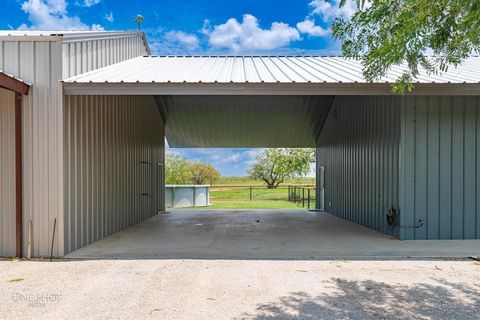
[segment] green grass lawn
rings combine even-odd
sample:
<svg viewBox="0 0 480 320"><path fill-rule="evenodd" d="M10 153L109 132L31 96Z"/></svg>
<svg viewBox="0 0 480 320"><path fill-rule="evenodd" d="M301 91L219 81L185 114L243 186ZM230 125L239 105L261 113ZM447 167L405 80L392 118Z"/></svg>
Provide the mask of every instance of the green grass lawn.
<svg viewBox="0 0 480 320"><path fill-rule="evenodd" d="M290 202L288 200L288 188L269 189L264 187L254 188L251 189L252 200L250 200L250 187L232 187L212 186L210 192L210 201L213 205L206 207L197 207L194 209L301 209L303 205ZM310 208L315 208L315 200L312 199ZM307 203L305 203L305 208L307 208Z"/></svg>
<svg viewBox="0 0 480 320"><path fill-rule="evenodd" d="M294 203L282 200L273 200L243 201L212 201L212 205L207 207L197 207L194 209L300 209L302 208Z"/></svg>

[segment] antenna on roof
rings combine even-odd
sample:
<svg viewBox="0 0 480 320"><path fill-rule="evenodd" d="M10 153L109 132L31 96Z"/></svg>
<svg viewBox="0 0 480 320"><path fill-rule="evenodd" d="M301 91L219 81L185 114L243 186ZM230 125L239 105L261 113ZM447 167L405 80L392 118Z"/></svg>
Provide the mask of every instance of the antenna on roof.
<svg viewBox="0 0 480 320"><path fill-rule="evenodd" d="M137 14L135 19L135 23L136 22L138 26L138 30L141 30L141 24L144 20L144 19L143 15L139 14Z"/></svg>

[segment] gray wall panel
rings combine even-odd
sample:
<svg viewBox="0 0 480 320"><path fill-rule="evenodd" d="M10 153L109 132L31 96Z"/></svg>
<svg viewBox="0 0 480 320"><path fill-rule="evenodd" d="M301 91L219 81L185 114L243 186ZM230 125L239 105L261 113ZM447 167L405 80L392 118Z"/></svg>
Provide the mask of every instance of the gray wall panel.
<svg viewBox="0 0 480 320"><path fill-rule="evenodd" d="M63 156L62 113L63 104L62 100L61 75L61 43L57 41L33 41L27 38L22 41L0 41L0 47L2 52L0 56L0 69L32 84L29 94L22 99L23 116L23 183L24 187L23 210L24 231L23 236L23 250L26 255L28 234L28 222L32 222L33 229L32 236L32 255L37 256L49 256L53 229L54 219L57 219L57 225L53 255L63 255L63 215L62 160Z"/></svg>
<svg viewBox="0 0 480 320"><path fill-rule="evenodd" d="M480 106L479 97L471 96L439 97L432 96L428 97L406 97L402 109L402 137L401 154L404 177L401 182L404 196L402 200L401 223L408 226L415 225L420 218L425 222L422 228L402 228L401 239L466 239L479 238L479 228L480 212L478 203L480 178L478 173L480 164L479 134L480 128L479 112Z"/></svg>
<svg viewBox="0 0 480 320"><path fill-rule="evenodd" d="M15 228L16 224L15 205L16 196L15 191L15 95L13 92L0 88L0 181L0 256L14 256L16 245Z"/></svg>
<svg viewBox="0 0 480 320"><path fill-rule="evenodd" d="M141 36L128 35L127 38L132 38L129 44L111 39L61 42L59 38L43 39L35 42L30 38L23 38L19 41L0 41L0 69L33 85L30 92L23 100L23 139L24 209L23 216L24 226L23 242L24 254L26 254L28 234L28 222L32 222L33 228L32 255L37 256L49 256L54 220L58 219L53 254L60 257L64 254L63 223L63 128L63 95L60 80L65 77L144 54L146 49ZM8 252L12 251L11 245L3 243L2 237L0 247L9 246ZM9 196L0 194L0 201ZM110 55L106 54L105 48L109 49Z"/></svg>
<svg viewBox="0 0 480 320"><path fill-rule="evenodd" d="M157 170L164 170L158 163L164 164L164 139L163 124L153 96L68 96L65 102L64 132L65 136L65 156L64 160L65 176L65 226L66 230L65 244L66 252L72 251L141 221L164 209L163 192L159 192L164 183L162 176Z"/></svg>
<svg viewBox="0 0 480 320"><path fill-rule="evenodd" d="M127 35L122 38L101 39L97 40L93 38L86 41L72 41L64 42L62 46L63 56L63 79L113 64L119 62L143 55L148 54L141 35Z"/></svg>
<svg viewBox="0 0 480 320"><path fill-rule="evenodd" d="M399 201L398 196L398 153L400 137L400 99L396 97L379 97L337 96L317 142L317 174L319 166L325 166L325 210L335 215L367 226L383 232L387 232L385 217L386 209L392 206L398 208Z"/></svg>

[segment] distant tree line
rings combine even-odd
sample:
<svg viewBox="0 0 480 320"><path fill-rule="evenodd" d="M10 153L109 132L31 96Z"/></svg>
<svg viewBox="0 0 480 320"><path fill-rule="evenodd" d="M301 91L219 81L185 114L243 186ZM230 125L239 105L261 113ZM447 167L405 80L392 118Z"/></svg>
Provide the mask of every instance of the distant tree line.
<svg viewBox="0 0 480 320"><path fill-rule="evenodd" d="M268 188L276 188L282 183L289 179L304 177L309 173L311 164L314 162L314 149L306 148L268 148L257 154L255 163L253 164L248 173L248 178L254 180L264 182ZM196 185L207 184L213 184L220 179L220 173L211 165L205 162L199 161L190 161L178 155L172 154L166 154L166 177L165 175L166 184L192 184Z"/></svg>
<svg viewBox="0 0 480 320"><path fill-rule="evenodd" d="M181 156L174 154L166 154L165 179L166 184L175 184L179 185L186 184L192 184L196 185L211 184L218 180L220 173L208 163L200 161L191 161L181 157Z"/></svg>

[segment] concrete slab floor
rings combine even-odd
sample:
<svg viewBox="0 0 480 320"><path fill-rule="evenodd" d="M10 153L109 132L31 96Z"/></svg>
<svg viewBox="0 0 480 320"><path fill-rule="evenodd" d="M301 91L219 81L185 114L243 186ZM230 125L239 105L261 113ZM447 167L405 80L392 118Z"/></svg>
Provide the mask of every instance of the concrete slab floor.
<svg viewBox="0 0 480 320"><path fill-rule="evenodd" d="M311 212L304 210L177 210L170 213L158 215L99 241L68 254L66 258L83 258L92 259L105 258L136 259L140 258L167 259L280 259L309 260L336 258L370 258L379 257L404 258L408 257L429 258L461 258L480 255L480 240L425 240L401 241L390 236L339 218L324 212Z"/></svg>

